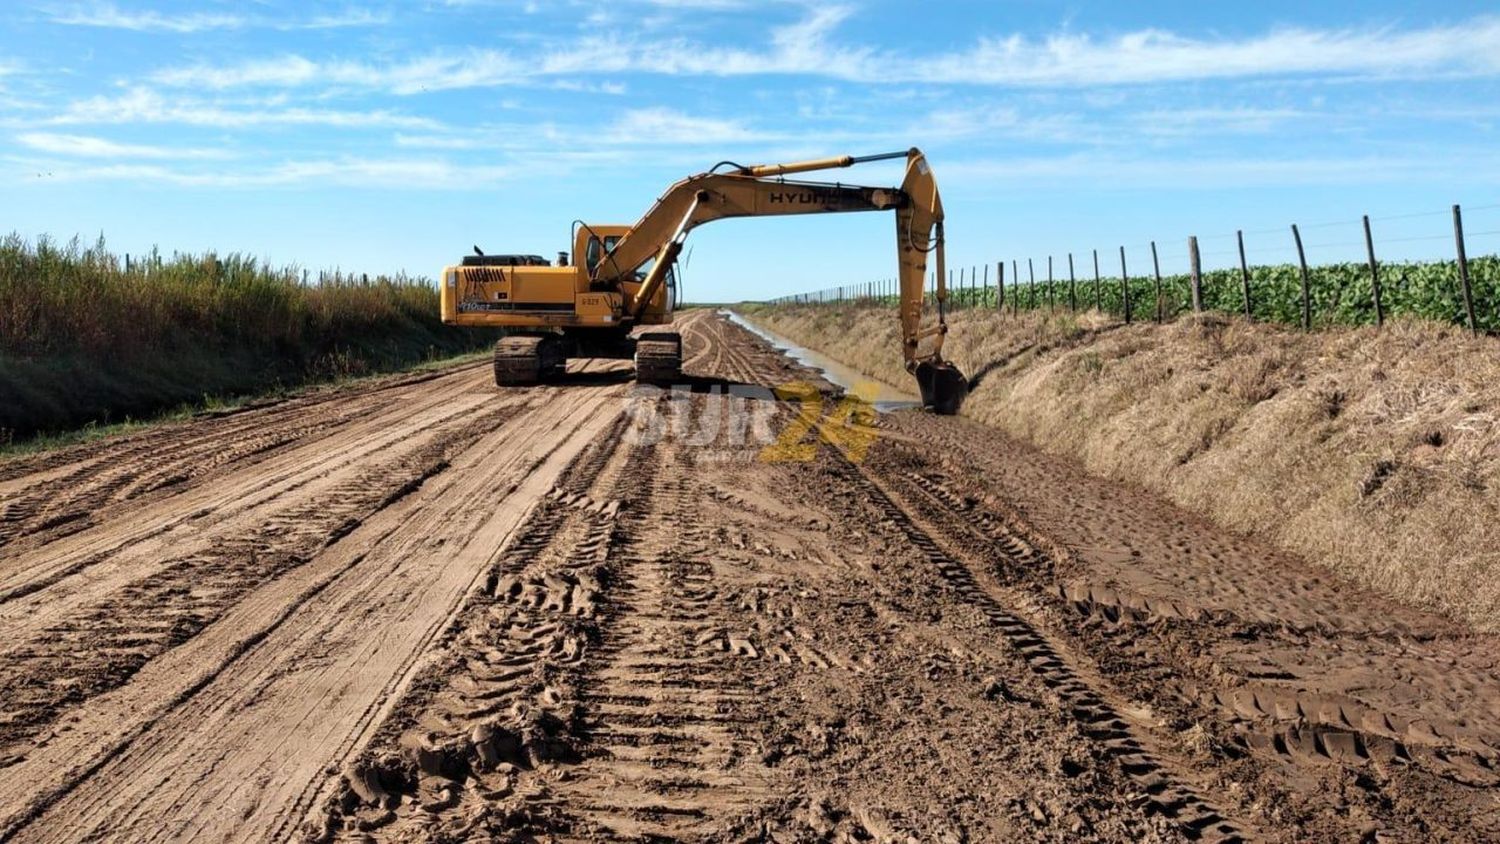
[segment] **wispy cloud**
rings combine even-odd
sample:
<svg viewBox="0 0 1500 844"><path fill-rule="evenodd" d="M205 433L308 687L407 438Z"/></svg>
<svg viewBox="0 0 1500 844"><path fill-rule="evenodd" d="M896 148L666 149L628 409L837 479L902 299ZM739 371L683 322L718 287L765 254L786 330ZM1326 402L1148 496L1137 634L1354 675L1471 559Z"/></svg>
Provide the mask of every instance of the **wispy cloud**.
<svg viewBox="0 0 1500 844"><path fill-rule="evenodd" d="M219 67L199 65L160 71L153 78L164 85L221 89L245 86L347 85L408 94L428 90L516 85L538 77L635 73L692 76L799 75L873 84L930 83L1031 88L1083 88L1214 79L1332 75L1415 76L1441 74L1500 76L1500 17L1480 17L1460 25L1410 29L1284 29L1242 38L1192 38L1153 28L1106 39L1068 33L1035 40L1018 35L981 39L965 50L921 56L838 42L832 35L852 12L851 6L833 5L814 8L800 20L771 30L768 44L760 48L726 47L680 39L650 40L587 38L539 45L533 55L489 48L447 51L412 61L378 64L354 60L315 61L296 55Z"/></svg>
<svg viewBox="0 0 1500 844"><path fill-rule="evenodd" d="M1403 75L1434 72L1485 75L1500 75L1500 17L1482 17L1462 25L1400 30L1390 28L1326 30L1291 28L1247 38L1193 39L1153 28L1106 40L1083 35L1056 35L1036 42L1018 36L984 39L968 51L909 66L904 74L919 80L1024 86L1085 86L1311 74L1354 74Z"/></svg>
<svg viewBox="0 0 1500 844"><path fill-rule="evenodd" d="M473 133L468 133L453 135L427 134L416 135L401 133L397 133L394 138L395 145L399 148L455 150L472 150L494 148L491 140Z"/></svg>
<svg viewBox="0 0 1500 844"><path fill-rule="evenodd" d="M285 30L375 26L389 22L389 15L362 9L350 9L338 14L324 14L301 20L279 20L236 13L210 12L189 12L170 14L152 10L140 11L123 10L113 3L101 2L53 9L48 20L55 24L143 32L161 32L187 34L213 30L231 30L258 27Z"/></svg>
<svg viewBox="0 0 1500 844"><path fill-rule="evenodd" d="M671 144L715 144L738 143L768 139L771 135L753 131L738 121L689 115L673 109L658 107L628 110L606 131L605 138L612 143Z"/></svg>
<svg viewBox="0 0 1500 844"><path fill-rule="evenodd" d="M382 109L354 110L277 106L263 102L223 103L191 98L166 97L151 88L136 87L118 95L98 96L76 101L50 117L27 121L34 125L94 125L136 123L152 123L233 128L283 125L320 126L349 129L364 128L381 128L434 130L442 128L438 121Z"/></svg>
<svg viewBox="0 0 1500 844"><path fill-rule="evenodd" d="M1458 167L1475 183L1500 184L1500 170L1488 154L1475 152L1449 160L1436 160L1429 156L1392 154L1333 157L1213 156L1184 157L1180 154L1129 156L1107 151L1090 151L1051 156L1033 156L1006 160L972 159L944 162L942 176L947 183L961 182L969 192L1030 186L1057 187L1079 185L1094 190L1131 189L1154 189L1166 184L1198 190L1369 184L1392 184L1451 178Z"/></svg>
<svg viewBox="0 0 1500 844"><path fill-rule="evenodd" d="M239 87L345 86L383 90L403 95L429 91L528 84L545 77L584 76L630 72L672 75L738 76L760 74L825 73L830 65L854 67L868 65L872 51L866 48L842 49L825 43L826 36L852 12L848 6L830 6L817 9L796 23L772 29L770 49L750 50L707 46L680 39L639 43L612 37L587 37L564 44L544 44L535 56L490 48L437 51L434 55L404 62L379 64L350 60L315 61L295 54L219 67L203 64L157 71L151 79L162 85L222 90Z"/></svg>
<svg viewBox="0 0 1500 844"><path fill-rule="evenodd" d="M30 132L16 136L16 140L23 146L43 152L76 157L114 159L149 159L172 160L216 159L228 158L228 153L222 150L199 148L181 148L120 143L97 137L54 133Z"/></svg>
<svg viewBox="0 0 1500 844"><path fill-rule="evenodd" d="M535 70L504 52L485 49L455 51L396 64L377 65L355 61L314 61L296 54L220 67L201 64L157 72L151 79L161 85L219 90L247 87L292 88L306 86L341 86L386 90L398 94L476 87L491 87L522 82L535 75Z"/></svg>
<svg viewBox="0 0 1500 844"><path fill-rule="evenodd" d="M1135 124L1133 128L1148 135L1163 136L1200 136L1208 134L1256 135L1276 131L1295 121L1317 119L1325 129L1336 116L1330 112L1316 112L1299 108L1273 108L1244 106L1229 108L1150 109L1132 115L1129 121Z"/></svg>
<svg viewBox="0 0 1500 844"><path fill-rule="evenodd" d="M393 188L467 190L493 186L512 176L511 168L497 165L461 165L439 159L379 159L349 158L289 161L258 167L226 169L135 163L115 163L79 166L67 161L11 157L6 159L17 174L46 173L50 179L79 182L118 181L216 188L307 187L318 185L365 188Z"/></svg>

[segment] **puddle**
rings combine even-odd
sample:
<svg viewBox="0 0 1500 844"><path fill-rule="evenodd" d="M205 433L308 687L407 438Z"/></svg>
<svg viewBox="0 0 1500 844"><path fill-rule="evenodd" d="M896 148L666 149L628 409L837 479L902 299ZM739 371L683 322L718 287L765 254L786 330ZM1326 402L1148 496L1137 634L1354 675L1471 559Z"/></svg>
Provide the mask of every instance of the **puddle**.
<svg viewBox="0 0 1500 844"><path fill-rule="evenodd" d="M920 398L914 394L905 392L873 379L842 363L815 351L805 348L750 322L732 311L720 309L719 313L738 325L750 331L802 364L820 371L829 382L851 392L858 386L865 395L874 390L873 405L878 412L885 412L908 408L920 408Z"/></svg>

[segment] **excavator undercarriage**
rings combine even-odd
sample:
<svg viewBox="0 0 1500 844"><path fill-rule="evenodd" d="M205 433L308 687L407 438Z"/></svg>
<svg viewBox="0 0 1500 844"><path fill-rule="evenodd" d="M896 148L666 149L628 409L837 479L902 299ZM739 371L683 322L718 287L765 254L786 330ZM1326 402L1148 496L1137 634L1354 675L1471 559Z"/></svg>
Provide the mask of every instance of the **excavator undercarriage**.
<svg viewBox="0 0 1500 844"><path fill-rule="evenodd" d="M601 337L585 335L583 341L566 333L512 334L497 342L494 352L494 375L497 386L527 386L555 379L564 374L567 358L631 359L634 363L636 380L643 383L669 385L681 378L681 338L675 331L652 331L631 337L620 334Z"/></svg>
<svg viewBox="0 0 1500 844"><path fill-rule="evenodd" d="M561 335L512 335L498 340L494 352L494 372L496 384L500 386L519 386L535 384L561 375L566 366L566 356Z"/></svg>

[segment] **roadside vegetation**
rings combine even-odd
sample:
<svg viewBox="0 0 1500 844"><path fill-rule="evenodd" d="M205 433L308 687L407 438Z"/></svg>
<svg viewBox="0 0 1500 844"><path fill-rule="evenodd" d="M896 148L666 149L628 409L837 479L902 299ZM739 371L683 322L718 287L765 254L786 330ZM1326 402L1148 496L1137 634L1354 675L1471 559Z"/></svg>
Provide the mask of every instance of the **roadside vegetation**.
<svg viewBox="0 0 1500 844"><path fill-rule="evenodd" d="M1383 262L1379 265L1380 297L1384 317L1401 316L1467 325L1470 304L1478 330L1500 331L1500 257L1489 255L1469 259L1470 293L1466 302L1456 261ZM1315 327L1371 325L1377 322L1373 277L1368 264L1347 262L1309 268L1307 311L1308 322ZM1067 278L1016 285L1014 277L1007 282L1006 309L1061 311L1071 304L1118 316L1124 314L1124 292L1119 278L1079 278L1071 284ZM1250 313L1256 321L1300 325L1304 316L1301 271L1295 264L1249 267ZM1173 318L1193 311L1192 283L1190 274L1163 275L1159 290L1154 276L1130 275L1128 292L1135 319L1153 319L1159 303L1164 317ZM1246 282L1239 269L1218 269L1202 273L1202 309L1229 314L1244 314ZM994 307L996 291L967 288L950 292L956 307Z"/></svg>
<svg viewBox="0 0 1500 844"><path fill-rule="evenodd" d="M1249 292L1249 314L1257 321L1320 327L1372 325L1385 318L1404 317L1469 325L1471 312L1475 330L1500 333L1500 256L1486 255L1467 260L1469 283L1467 296L1457 261L1379 262L1379 311L1376 307L1376 278L1367 263L1345 262L1310 267L1307 276L1307 300L1303 300L1303 277L1297 264L1250 266L1244 275L1239 268L1210 270L1201 274L1200 297L1202 310L1237 315L1246 313L1246 288ZM949 310L1001 307L1005 311L1097 311L1119 317L1124 315L1127 290L1133 319L1174 318L1194 312L1192 277L1188 274L1154 275L1129 275L1127 289L1118 276L1095 278L1080 262L1070 280L1060 266L1052 268L1053 278L1031 278L1031 274L1049 271L1026 263L1001 264L993 269L1007 273L1003 292L990 285L989 266L982 284L973 275L948 288ZM775 304L840 304L875 301L894 307L893 281L874 286L835 288L778 299Z"/></svg>
<svg viewBox="0 0 1500 844"><path fill-rule="evenodd" d="M318 381L388 371L465 352L494 341L495 333L443 326L438 315L438 291L428 280L401 275L370 277L331 272L307 283L301 267L269 267L246 255L148 255L129 260L108 251L102 240L92 246L41 239L33 244L13 234L0 242L0 443L88 425L108 425L210 401Z"/></svg>
<svg viewBox="0 0 1500 844"><path fill-rule="evenodd" d="M1260 536L1344 577L1413 604L1436 608L1485 630L1500 630L1500 398L1500 339L1473 335L1452 323L1400 318L1384 326L1306 332L1217 314L1126 326L1104 313L997 312L980 309L951 313L947 352L977 384L963 413L1045 450L1075 458L1096 474L1147 487L1232 529ZM913 389L900 361L896 317L891 308L822 306L740 307L753 322L902 389Z"/></svg>

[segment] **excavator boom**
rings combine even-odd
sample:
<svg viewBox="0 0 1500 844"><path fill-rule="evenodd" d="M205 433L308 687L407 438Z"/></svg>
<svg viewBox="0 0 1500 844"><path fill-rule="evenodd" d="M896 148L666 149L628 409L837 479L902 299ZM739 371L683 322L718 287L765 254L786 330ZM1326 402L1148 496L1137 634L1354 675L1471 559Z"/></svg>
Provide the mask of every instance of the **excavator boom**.
<svg viewBox="0 0 1500 844"><path fill-rule="evenodd" d="M947 328L943 312L947 297L944 261L943 209L936 181L923 154L915 148L905 152L861 157L843 156L786 164L758 165L696 175L675 183L598 264L593 281L597 288L618 283L650 259L655 259L630 311L639 318L679 254L688 231L705 222L732 217L875 211L894 211L900 284L899 316L906 367L916 378L924 404L944 413L956 413L967 392L967 381L957 369L940 355ZM785 175L848 167L862 162L906 157L906 173L900 188L859 187L835 183L786 180ZM927 321L924 294L930 264L936 280L933 319Z"/></svg>

